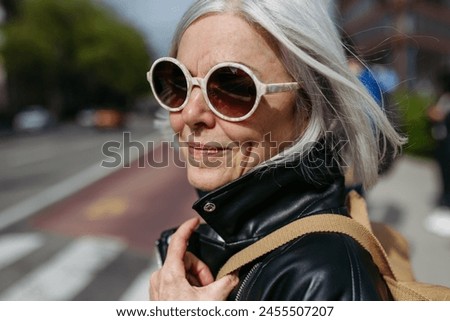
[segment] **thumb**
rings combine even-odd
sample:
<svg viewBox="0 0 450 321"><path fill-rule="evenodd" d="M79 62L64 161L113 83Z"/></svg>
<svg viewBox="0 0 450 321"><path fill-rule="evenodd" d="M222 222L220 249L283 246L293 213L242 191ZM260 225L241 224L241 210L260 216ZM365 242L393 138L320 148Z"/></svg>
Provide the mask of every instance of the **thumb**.
<svg viewBox="0 0 450 321"><path fill-rule="evenodd" d="M212 283L204 288L207 289L209 300L222 300L220 301L226 300L228 296L234 288L238 285L239 281L238 275L234 273L225 276L218 280Z"/></svg>

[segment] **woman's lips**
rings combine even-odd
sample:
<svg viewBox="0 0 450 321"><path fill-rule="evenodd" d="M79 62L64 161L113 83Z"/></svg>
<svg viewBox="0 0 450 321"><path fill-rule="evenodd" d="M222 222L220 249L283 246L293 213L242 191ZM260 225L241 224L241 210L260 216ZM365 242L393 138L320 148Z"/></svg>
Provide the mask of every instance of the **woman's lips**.
<svg viewBox="0 0 450 321"><path fill-rule="evenodd" d="M231 150L231 148L223 147L222 145L218 144L211 144L191 143L187 143L187 145L189 150L189 154L195 157L200 156L221 156L226 152Z"/></svg>

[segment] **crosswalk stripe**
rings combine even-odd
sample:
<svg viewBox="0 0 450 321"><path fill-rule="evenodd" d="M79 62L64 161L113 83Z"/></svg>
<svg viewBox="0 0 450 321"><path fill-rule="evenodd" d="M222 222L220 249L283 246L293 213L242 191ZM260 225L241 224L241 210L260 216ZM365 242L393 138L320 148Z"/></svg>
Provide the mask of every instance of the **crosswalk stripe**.
<svg viewBox="0 0 450 321"><path fill-rule="evenodd" d="M12 234L4 235L0 237L0 269L12 264L21 258L31 253L40 247L44 244L44 239L41 235L28 233L18 233L16 234Z"/></svg>
<svg viewBox="0 0 450 321"><path fill-rule="evenodd" d="M123 294L120 299L122 301L147 301L149 298L148 292L149 290L149 282L151 273L157 269L157 264L154 260L151 265L140 274L137 276L133 282Z"/></svg>
<svg viewBox="0 0 450 321"><path fill-rule="evenodd" d="M70 300L81 290L92 281L98 271L99 271L121 253L125 249L125 245L120 242L114 242L109 239L104 239L85 237L74 242L54 257L26 275L16 283L4 291L0 296L0 300Z"/></svg>

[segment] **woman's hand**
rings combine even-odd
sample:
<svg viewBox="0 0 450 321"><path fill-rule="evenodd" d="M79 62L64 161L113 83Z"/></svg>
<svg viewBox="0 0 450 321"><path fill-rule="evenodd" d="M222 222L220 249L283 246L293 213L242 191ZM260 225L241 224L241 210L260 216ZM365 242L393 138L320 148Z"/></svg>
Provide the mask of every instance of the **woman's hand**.
<svg viewBox="0 0 450 321"><path fill-rule="evenodd" d="M235 275L228 275L215 282L207 265L190 252L186 252L188 239L194 231L199 226L199 219L195 218L187 221L179 227L177 231L172 235L169 245L166 259L162 268L152 274L150 281L150 300L202 300L206 301L213 300L225 300L233 289L238 283L238 277Z"/></svg>

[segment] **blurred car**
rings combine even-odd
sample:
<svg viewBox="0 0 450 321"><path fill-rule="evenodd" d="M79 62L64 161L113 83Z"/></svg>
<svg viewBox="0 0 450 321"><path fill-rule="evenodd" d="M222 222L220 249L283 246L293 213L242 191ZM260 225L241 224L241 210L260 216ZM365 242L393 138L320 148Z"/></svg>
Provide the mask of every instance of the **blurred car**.
<svg viewBox="0 0 450 321"><path fill-rule="evenodd" d="M30 106L26 106L23 110L16 114L13 120L13 128L15 131L32 132L41 130L52 127L56 123L55 119L49 111L40 105L34 105Z"/></svg>
<svg viewBox="0 0 450 321"><path fill-rule="evenodd" d="M77 115L76 121L79 126L84 127L94 127L96 124L96 111L93 109L82 109Z"/></svg>
<svg viewBox="0 0 450 321"><path fill-rule="evenodd" d="M98 109L95 113L94 121L95 123L95 127L100 128L108 129L109 128L121 128L125 126L126 116L124 112L118 110L112 109Z"/></svg>

